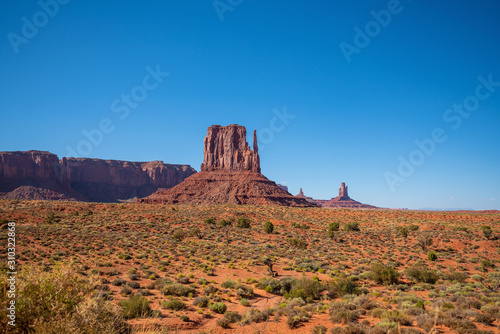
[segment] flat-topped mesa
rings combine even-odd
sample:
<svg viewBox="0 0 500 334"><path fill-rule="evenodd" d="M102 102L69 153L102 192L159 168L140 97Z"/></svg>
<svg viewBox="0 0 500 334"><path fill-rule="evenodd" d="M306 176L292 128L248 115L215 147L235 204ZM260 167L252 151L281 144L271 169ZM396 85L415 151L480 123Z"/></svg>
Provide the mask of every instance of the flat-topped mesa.
<svg viewBox="0 0 500 334"><path fill-rule="evenodd" d="M244 126L233 124L227 126L213 125L208 128L207 135L204 140L204 158L201 167L201 171L214 171L218 170L233 171L249 171L259 173L261 172L257 141L256 131L254 129L253 138L253 151L249 146L246 140L246 130Z"/></svg>
<svg viewBox="0 0 500 334"><path fill-rule="evenodd" d="M343 181L341 184L341 187L339 189L339 195L340 199L349 199L348 192L348 188Z"/></svg>

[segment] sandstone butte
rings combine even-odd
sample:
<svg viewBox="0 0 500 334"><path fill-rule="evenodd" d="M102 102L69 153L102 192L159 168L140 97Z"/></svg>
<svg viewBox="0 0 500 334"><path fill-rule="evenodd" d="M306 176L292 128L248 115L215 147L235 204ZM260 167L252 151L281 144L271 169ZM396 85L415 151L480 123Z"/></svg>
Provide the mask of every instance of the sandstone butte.
<svg viewBox="0 0 500 334"><path fill-rule="evenodd" d="M305 196L301 187L299 194L296 195L296 197L305 199L310 202L326 208L342 208L365 209L377 209L377 207L370 205L361 203L351 199L348 195L348 188L343 181L339 190L339 196L336 197L329 200L314 199L310 197Z"/></svg>
<svg viewBox="0 0 500 334"><path fill-rule="evenodd" d="M277 186L275 182L271 181L261 174L260 159L258 152L257 135L255 130L253 134L253 149L250 148L246 140L246 130L244 126L234 124L226 126L214 125L209 127L204 142L204 156L200 172L192 175L179 184L169 189L161 189L146 198L138 199L140 203L188 204L194 205L203 204L234 204L271 205L304 207L317 206L302 198L298 198Z"/></svg>
<svg viewBox="0 0 500 334"><path fill-rule="evenodd" d="M139 197L147 196L160 188L169 188L181 182L196 171L188 165L166 164L161 161L143 162L135 162L81 158L64 158L60 159L54 154L43 151L16 151L14 152L0 152L0 198L15 199L62 200L74 200L98 202L113 202L134 200Z"/></svg>

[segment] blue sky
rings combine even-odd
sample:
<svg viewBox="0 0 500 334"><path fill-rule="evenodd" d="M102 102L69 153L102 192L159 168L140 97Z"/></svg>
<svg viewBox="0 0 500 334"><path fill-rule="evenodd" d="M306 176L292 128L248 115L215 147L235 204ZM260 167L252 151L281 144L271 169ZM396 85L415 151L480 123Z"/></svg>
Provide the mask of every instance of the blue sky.
<svg viewBox="0 0 500 334"><path fill-rule="evenodd" d="M294 195L302 188L307 196L324 199L337 196L340 183L347 182L350 196L359 201L383 207L402 208L453 208L500 209L500 39L499 2L492 0L473 2L409 0L394 1L241 1L237 0L203 1L24 1L7 0L0 3L0 73L2 136L0 140L0 151L36 149L50 151L61 157L77 154L88 157L137 161L162 160L169 163L186 163L199 170L206 130L212 124L238 124L246 126L249 136L256 128L262 149L260 153L263 174L274 181L286 184ZM416 140L429 144L422 149L415 144ZM460 114L452 106L465 105ZM83 134L86 130L94 144Z"/></svg>

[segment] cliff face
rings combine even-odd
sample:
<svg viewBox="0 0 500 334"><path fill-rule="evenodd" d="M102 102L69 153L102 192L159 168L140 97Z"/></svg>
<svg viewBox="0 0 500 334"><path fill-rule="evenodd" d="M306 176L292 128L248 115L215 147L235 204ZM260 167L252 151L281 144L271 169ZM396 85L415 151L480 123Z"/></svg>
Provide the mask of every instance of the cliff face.
<svg viewBox="0 0 500 334"><path fill-rule="evenodd" d="M196 171L188 165L177 165L165 164L161 161L145 162L134 162L79 158L64 158L59 160L57 156L49 152L33 151L25 152L0 152L0 197L11 198L30 198L30 193L37 193L36 198L40 200L40 193L48 194L52 192L60 195L47 195L48 199L74 199L105 202L112 202L146 196L161 188L170 188L181 182Z"/></svg>
<svg viewBox="0 0 500 334"><path fill-rule="evenodd" d="M238 125L223 126L215 125L209 127L204 142L204 157L200 172L189 177L181 183L168 190L160 189L149 197L139 199L138 202L147 203L186 204L227 204L272 205L307 207L316 205L301 198L296 198L260 173L260 159L258 153L256 130L253 134L253 151L246 141L246 128Z"/></svg>
<svg viewBox="0 0 500 334"><path fill-rule="evenodd" d="M253 151L246 141L246 131L245 127L233 124L228 126L213 125L208 128L207 135L204 140L204 158L201 167L201 171L213 171L217 170L234 171L248 171L260 173L260 159L258 153L256 130L253 134Z"/></svg>

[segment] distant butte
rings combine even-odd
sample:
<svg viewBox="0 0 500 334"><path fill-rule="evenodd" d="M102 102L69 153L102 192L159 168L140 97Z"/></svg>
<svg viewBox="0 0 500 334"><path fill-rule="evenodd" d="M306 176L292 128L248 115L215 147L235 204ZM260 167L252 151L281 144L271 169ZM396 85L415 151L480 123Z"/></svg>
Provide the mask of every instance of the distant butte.
<svg viewBox="0 0 500 334"><path fill-rule="evenodd" d="M324 200L314 199L311 197L306 197L303 192L301 187L299 193L294 197L305 199L311 203L317 204L322 207L331 208L342 208L365 209L377 209L377 207L371 205L365 204L352 200L348 195L348 188L343 181L339 190L339 196L336 197L329 200Z"/></svg>
<svg viewBox="0 0 500 334"><path fill-rule="evenodd" d="M271 181L261 174L260 159L258 151L256 130L253 134L253 151L249 146L246 140L246 130L244 126L234 124L226 126L214 125L209 127L204 142L204 156L201 171L187 178L181 183L169 189L161 189L146 198L138 199L139 203L188 204L192 205L207 204L239 204L262 205L272 205L302 207L311 207L316 205L302 198L297 198L279 187L275 182Z"/></svg>

